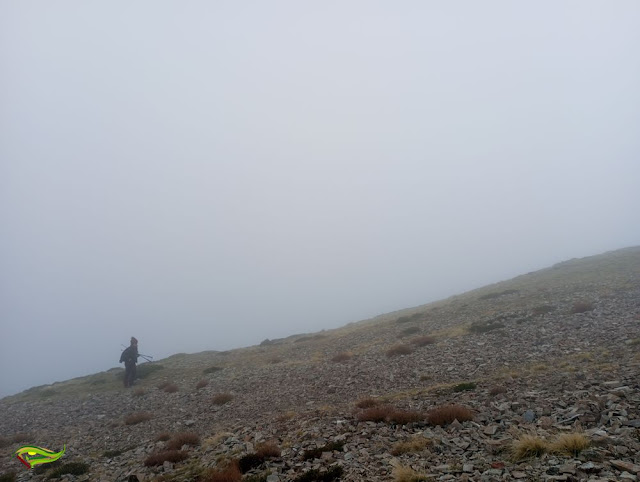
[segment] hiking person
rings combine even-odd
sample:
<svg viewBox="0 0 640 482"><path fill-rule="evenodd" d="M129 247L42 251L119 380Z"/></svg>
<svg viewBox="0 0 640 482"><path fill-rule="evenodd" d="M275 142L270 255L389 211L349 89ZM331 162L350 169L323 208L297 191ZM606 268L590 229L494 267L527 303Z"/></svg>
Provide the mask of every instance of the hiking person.
<svg viewBox="0 0 640 482"><path fill-rule="evenodd" d="M131 337L130 346L123 351L120 358L120 363L125 363L125 368L124 385L126 389L133 385L136 374L136 364L139 356L138 351L138 341L135 337Z"/></svg>

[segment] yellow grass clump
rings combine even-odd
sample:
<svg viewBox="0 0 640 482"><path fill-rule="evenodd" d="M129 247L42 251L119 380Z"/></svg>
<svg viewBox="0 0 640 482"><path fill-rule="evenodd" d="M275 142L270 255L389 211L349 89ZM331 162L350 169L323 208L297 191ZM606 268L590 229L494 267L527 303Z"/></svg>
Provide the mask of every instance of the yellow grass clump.
<svg viewBox="0 0 640 482"><path fill-rule="evenodd" d="M424 474L420 473L409 467L398 464L396 464L392 470L392 474L394 482L426 482L430 479Z"/></svg>
<svg viewBox="0 0 640 482"><path fill-rule="evenodd" d="M589 439L583 433L566 433L558 436L550 445L549 450L552 452L572 456L578 456L580 452L589 447L590 443Z"/></svg>
<svg viewBox="0 0 640 482"><path fill-rule="evenodd" d="M538 436L530 435L523 435L515 441L514 439L511 449L512 456L515 460L519 460L539 456L548 451L548 442Z"/></svg>
<svg viewBox="0 0 640 482"><path fill-rule="evenodd" d="M408 441L396 443L393 447L391 451L391 455L398 456L407 453L415 453L420 452L426 448L427 446L431 444L431 440L427 438L421 436L417 436L412 438Z"/></svg>

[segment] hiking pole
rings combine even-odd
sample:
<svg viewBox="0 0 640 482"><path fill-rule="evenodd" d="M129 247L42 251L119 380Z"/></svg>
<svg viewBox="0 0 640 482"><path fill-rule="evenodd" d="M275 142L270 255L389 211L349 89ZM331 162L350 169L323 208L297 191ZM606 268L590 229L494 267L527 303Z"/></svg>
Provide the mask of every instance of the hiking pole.
<svg viewBox="0 0 640 482"><path fill-rule="evenodd" d="M144 354L139 354L139 356L146 360L148 362L152 362L153 360L153 356L143 355Z"/></svg>

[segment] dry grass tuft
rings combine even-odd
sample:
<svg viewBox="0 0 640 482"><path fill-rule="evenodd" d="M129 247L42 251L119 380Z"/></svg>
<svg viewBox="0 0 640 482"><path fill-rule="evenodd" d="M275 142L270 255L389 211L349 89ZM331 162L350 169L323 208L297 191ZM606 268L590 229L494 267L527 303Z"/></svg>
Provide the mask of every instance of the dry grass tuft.
<svg viewBox="0 0 640 482"><path fill-rule="evenodd" d="M140 397L144 395L145 394L145 390L139 387L137 388L135 388L132 392L132 396L136 397Z"/></svg>
<svg viewBox="0 0 640 482"><path fill-rule="evenodd" d="M264 458L275 458L280 457L281 451L277 444L273 442L266 442L257 444L256 449L256 453L259 457Z"/></svg>
<svg viewBox="0 0 640 482"><path fill-rule="evenodd" d="M275 420L280 423L283 423L289 421L293 419L297 416L297 412L290 410L287 411L277 416Z"/></svg>
<svg viewBox="0 0 640 482"><path fill-rule="evenodd" d="M591 302L585 301L580 301L575 303L574 303L571 309L571 314L584 313L589 311L593 311L595 309L595 305Z"/></svg>
<svg viewBox="0 0 640 482"><path fill-rule="evenodd" d="M357 408L364 409L374 407L379 405L382 403L380 400L370 397L366 397L357 401L355 404Z"/></svg>
<svg viewBox="0 0 640 482"><path fill-rule="evenodd" d="M424 474L420 473L409 467L398 464L396 464L392 470L392 474L394 482L426 482L430 479Z"/></svg>
<svg viewBox="0 0 640 482"><path fill-rule="evenodd" d="M238 465L237 461L232 461L228 466L223 468L209 469L198 479L198 482L240 482L242 479L242 473Z"/></svg>
<svg viewBox="0 0 640 482"><path fill-rule="evenodd" d="M549 449L550 452L567 455L575 457L579 455L581 451L582 451L589 447L590 443L588 437L581 433L566 433L560 435L550 444Z"/></svg>
<svg viewBox="0 0 640 482"><path fill-rule="evenodd" d="M400 344L402 345L395 345L390 348L386 351L386 356L390 357L410 354L415 350L409 345L404 345Z"/></svg>
<svg viewBox="0 0 640 482"><path fill-rule="evenodd" d="M506 388L502 386L493 386L489 391L489 395L492 396L496 396L500 394L506 393Z"/></svg>
<svg viewBox="0 0 640 482"><path fill-rule="evenodd" d="M181 449L185 445L192 446L196 446L200 444L200 438L198 434L191 432L180 432L182 433L175 434L169 441L165 447L169 450L177 450Z"/></svg>
<svg viewBox="0 0 640 482"><path fill-rule="evenodd" d="M204 379L202 379L198 381L196 385L196 389L200 389L203 388L209 384L208 380Z"/></svg>
<svg viewBox="0 0 640 482"><path fill-rule="evenodd" d="M555 309L555 307L551 305L539 305L541 306L537 306L532 309L532 314L535 316L539 316L553 312Z"/></svg>
<svg viewBox="0 0 640 482"><path fill-rule="evenodd" d="M389 422L398 424L403 425L414 422L422 421L426 418L424 413L418 411L406 410L399 410L397 409L392 412L388 418Z"/></svg>
<svg viewBox="0 0 640 482"><path fill-rule="evenodd" d="M353 354L349 352L341 352L332 357L331 360L334 362L340 362L340 363L348 361L352 358L353 358Z"/></svg>
<svg viewBox="0 0 640 482"><path fill-rule="evenodd" d="M227 393L223 393L221 394L217 394L212 398L212 402L216 405L223 405L229 402L234 398L231 394Z"/></svg>
<svg viewBox="0 0 640 482"><path fill-rule="evenodd" d="M469 409L461 405L452 404L450 405L446 405L434 408L427 415L427 421L432 425L446 425L453 422L455 419L461 422L473 420L474 416L473 412Z"/></svg>
<svg viewBox="0 0 640 482"><path fill-rule="evenodd" d="M407 453L415 453L420 452L433 442L431 440L422 436L416 436L405 442L401 442L397 443L392 447L391 454L397 456Z"/></svg>
<svg viewBox="0 0 640 482"><path fill-rule="evenodd" d="M159 452L149 455L144 461L144 465L148 467L153 466L157 466L161 465L166 461L173 463L181 462L187 458L188 454L185 452L174 450L169 450L165 451Z"/></svg>
<svg viewBox="0 0 640 482"><path fill-rule="evenodd" d="M414 334L419 333L420 331L419 327L415 326L411 326L403 330L398 334L398 338L400 338Z"/></svg>
<svg viewBox="0 0 640 482"><path fill-rule="evenodd" d="M421 347L433 344L437 343L436 342L436 338L432 336L418 336L420 337L413 338L411 341L412 344L418 347Z"/></svg>
<svg viewBox="0 0 640 482"><path fill-rule="evenodd" d="M156 436L154 440L157 441L167 441L171 438L171 434L168 432L162 432Z"/></svg>
<svg viewBox="0 0 640 482"><path fill-rule="evenodd" d="M33 435L26 433L16 433L11 437L11 441L14 443L18 443L25 442L29 441L33 439Z"/></svg>
<svg viewBox="0 0 640 482"><path fill-rule="evenodd" d="M548 449L548 443L543 439L537 436L529 435L523 435L518 439L513 441L511 448L511 454L514 460L520 460L539 456L545 453Z"/></svg>
<svg viewBox="0 0 640 482"><path fill-rule="evenodd" d="M216 447L225 440L234 435L229 432L219 432L212 436L207 438L203 441L203 445L208 448Z"/></svg>
<svg viewBox="0 0 640 482"><path fill-rule="evenodd" d="M403 425L408 423L421 421L425 419L425 414L417 411L396 409L396 408L386 405L377 405L365 409L357 415L357 420L362 421L383 422L399 424Z"/></svg>
<svg viewBox="0 0 640 482"><path fill-rule="evenodd" d="M163 390L167 393L174 393L178 391L179 390L178 386L174 383L167 383L163 388Z"/></svg>
<svg viewBox="0 0 640 482"><path fill-rule="evenodd" d="M8 472L1 474L0 475L0 482L15 482L16 480L16 473L13 471L9 472Z"/></svg>
<svg viewBox="0 0 640 482"><path fill-rule="evenodd" d="M143 422L147 421L153 418L152 414L148 412L136 412L129 415L124 418L124 423L127 425L134 425Z"/></svg>
<svg viewBox="0 0 640 482"><path fill-rule="evenodd" d="M393 413L394 409L393 407L386 405L379 405L365 409L357 415L357 419L360 421L385 422L392 413Z"/></svg>

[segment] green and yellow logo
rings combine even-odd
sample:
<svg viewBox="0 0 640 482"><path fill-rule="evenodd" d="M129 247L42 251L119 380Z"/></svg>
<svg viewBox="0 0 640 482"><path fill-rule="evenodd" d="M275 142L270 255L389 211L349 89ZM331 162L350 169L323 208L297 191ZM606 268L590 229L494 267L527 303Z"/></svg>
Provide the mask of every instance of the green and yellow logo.
<svg viewBox="0 0 640 482"><path fill-rule="evenodd" d="M29 468L39 464L50 463L55 461L62 457L66 449L66 445L64 445L62 451L58 452L54 452L48 449L36 446L24 446L18 449L15 453L18 459Z"/></svg>

